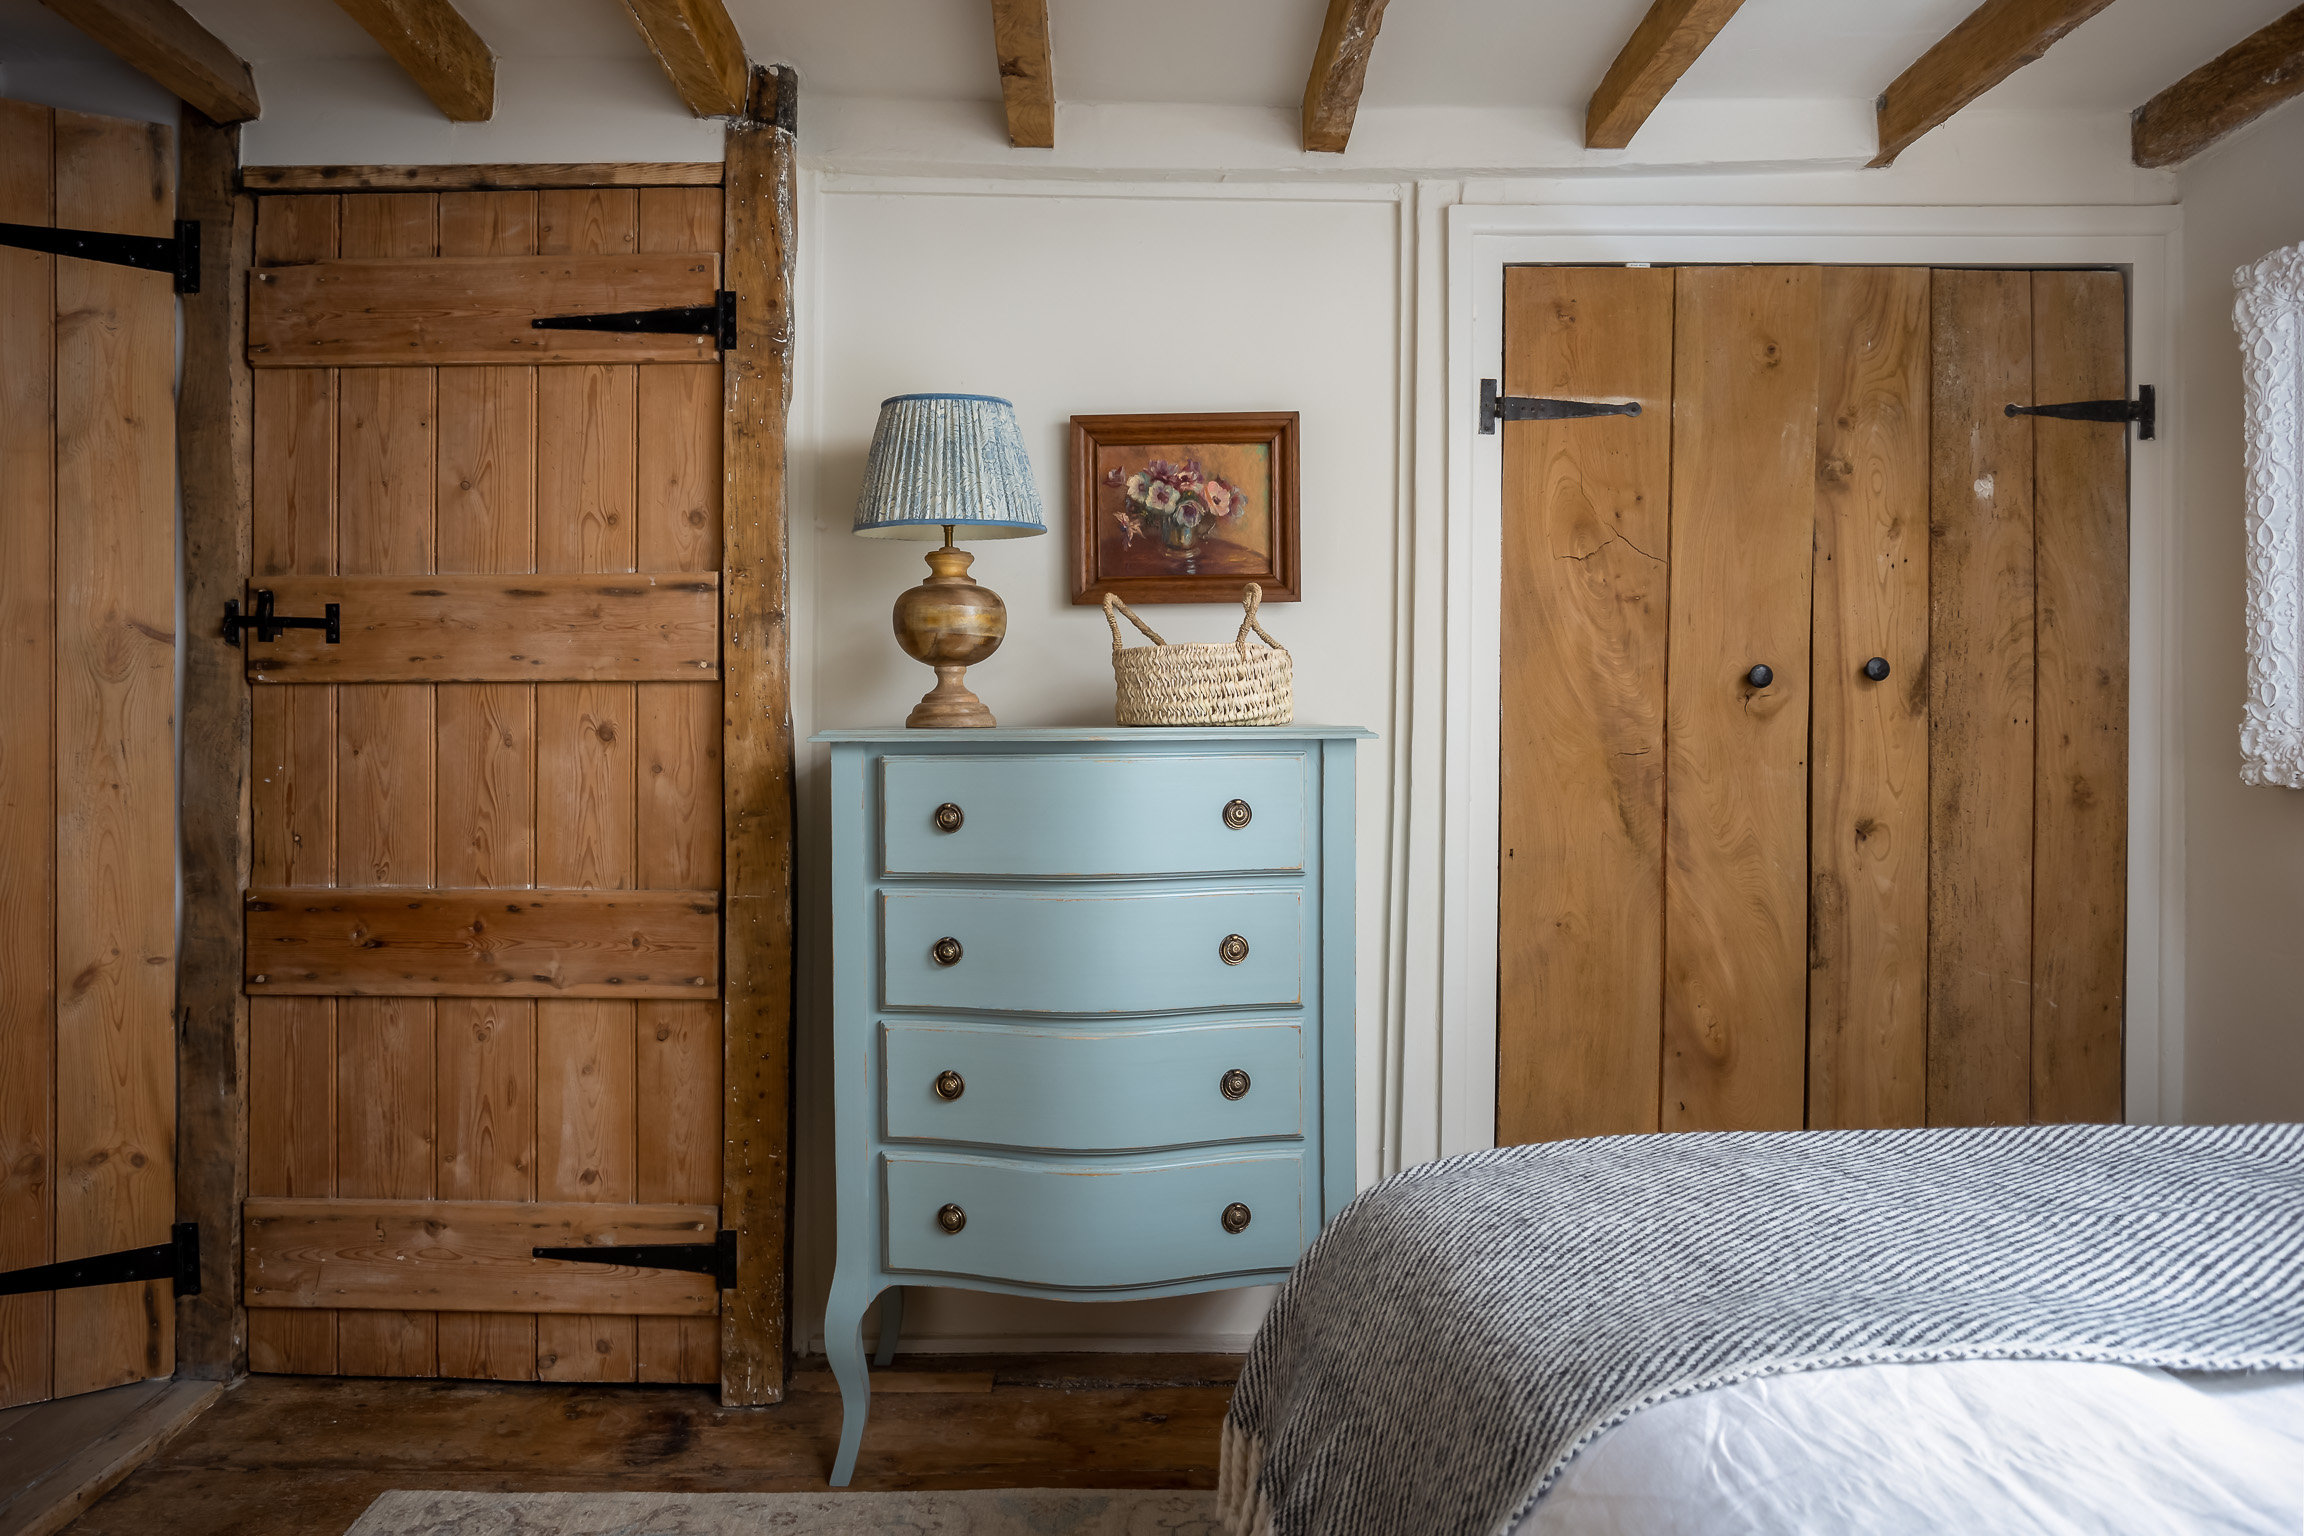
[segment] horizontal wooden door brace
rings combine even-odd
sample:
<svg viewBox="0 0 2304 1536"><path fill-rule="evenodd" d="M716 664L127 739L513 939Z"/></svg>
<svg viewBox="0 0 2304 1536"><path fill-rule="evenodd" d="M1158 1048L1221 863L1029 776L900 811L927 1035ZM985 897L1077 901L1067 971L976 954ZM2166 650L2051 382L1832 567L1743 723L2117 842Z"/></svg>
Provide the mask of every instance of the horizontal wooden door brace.
<svg viewBox="0 0 2304 1536"><path fill-rule="evenodd" d="M173 237L159 237L0 222L0 246L66 256L170 274L177 294L191 295L200 292L200 223L193 220L177 220Z"/></svg>

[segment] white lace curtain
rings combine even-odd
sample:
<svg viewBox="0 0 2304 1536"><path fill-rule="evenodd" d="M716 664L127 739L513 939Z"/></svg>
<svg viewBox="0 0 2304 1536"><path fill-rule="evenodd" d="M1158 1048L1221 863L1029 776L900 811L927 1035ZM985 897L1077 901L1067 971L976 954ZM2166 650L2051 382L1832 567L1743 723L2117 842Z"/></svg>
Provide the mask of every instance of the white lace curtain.
<svg viewBox="0 0 2304 1536"><path fill-rule="evenodd" d="M2244 782L2304 788L2304 564L2304 372L2304 245L2286 247L2236 271L2235 327L2240 335L2245 385L2245 445L2249 688L2241 734Z"/></svg>

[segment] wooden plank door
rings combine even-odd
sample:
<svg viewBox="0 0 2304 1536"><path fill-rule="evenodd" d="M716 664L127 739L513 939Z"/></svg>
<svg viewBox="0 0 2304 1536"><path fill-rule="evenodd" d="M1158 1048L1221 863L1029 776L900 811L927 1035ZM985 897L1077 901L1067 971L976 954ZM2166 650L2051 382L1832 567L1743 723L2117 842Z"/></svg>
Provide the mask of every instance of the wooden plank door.
<svg viewBox="0 0 2304 1536"><path fill-rule="evenodd" d="M720 189L680 188L267 196L259 204L249 323L255 378L254 577L282 614L341 613L338 643L309 628L246 642L255 709L254 850L247 933L251 1028L251 1191L246 1226L251 1367L262 1371L594 1381L720 1381L719 1290L700 1274L531 1260L529 1247L712 1241L721 1224L721 362L712 336L535 329L531 316L711 304L719 285Z"/></svg>
<svg viewBox="0 0 2304 1536"><path fill-rule="evenodd" d="M1839 1127L2117 1118L2121 1111L2126 797L2126 446L2120 426L2009 413L2008 407L2125 395L2125 290L2119 273L1835 268L1521 269L1506 274L1507 392L1644 400L1644 416L1505 424L1498 1140L1664 1129Z"/></svg>
<svg viewBox="0 0 2304 1536"><path fill-rule="evenodd" d="M166 274L6 248L0 251L0 1005L0 1269L18 1269L168 1242L174 1213L175 441L172 397L176 301ZM152 236L172 234L176 156L169 129L0 101L0 221ZM167 1282L149 1281L0 1298L0 1407L167 1375L174 1369L173 1304Z"/></svg>
<svg viewBox="0 0 2304 1536"><path fill-rule="evenodd" d="M1503 653L1500 886L1501 890L1498 1142L1507 1143L1657 1129L1664 874L1664 713L1671 456L1674 274L1668 269L1521 267L1507 270L1506 392L1524 396L1639 401L1642 415L1505 423Z"/></svg>

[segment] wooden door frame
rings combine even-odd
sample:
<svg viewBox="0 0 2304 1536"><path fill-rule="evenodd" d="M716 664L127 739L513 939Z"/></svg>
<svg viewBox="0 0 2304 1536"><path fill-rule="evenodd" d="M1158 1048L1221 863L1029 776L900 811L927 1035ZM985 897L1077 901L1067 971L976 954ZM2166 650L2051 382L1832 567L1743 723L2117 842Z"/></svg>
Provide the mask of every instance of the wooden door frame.
<svg viewBox="0 0 2304 1536"><path fill-rule="evenodd" d="M2179 210L2162 206L2057 208L1774 206L1684 207L1453 205L1420 220L1419 259L1445 263L1444 281L1411 287L1440 341L1437 370L1416 370L1416 461L1441 466L1414 505L1406 545L1428 553L1411 574L1413 622L1402 626L1397 668L1417 697L1441 700L1397 749L1396 780L1408 787L1403 825L1428 830L1401 843L1403 909L1394 920L1404 996L1438 1001L1437 1036L1406 1040L1398 1156L1404 1164L1495 1144L1502 470L1500 437L1478 434L1478 380L1499 374L1505 265L1648 262L2125 268L2129 277L2131 379L2162 384L2175 380ZM2171 691L2177 531L2174 512L2181 395L2163 387L2156 441L2136 444L2131 461L2129 864L2127 938L2126 1119L2147 1124L2178 1119L2182 1095L2182 763Z"/></svg>
<svg viewBox="0 0 2304 1536"><path fill-rule="evenodd" d="M796 160L796 77L787 68L754 71L747 115L728 124L724 162L709 182L698 164L667 165L239 168L239 127L218 127L185 108L179 216L203 221L202 291L187 298L177 421L184 524L183 751L181 810L183 933L178 975L179 1217L202 1225L202 1295L178 1302L178 1372L228 1380L248 1370L240 1224L249 1184L248 1032L242 900L251 862L249 803L252 704L239 649L211 641L225 601L243 593L252 563L253 389L246 357L246 293L255 219L254 192L663 185L724 187L724 281L738 296L737 344L724 353L722 602L724 917L724 1164L721 1221L738 1232L739 1284L721 1314L722 1401L730 1406L774 1403L784 1396L788 1352L794 777L787 556L786 427L790 397Z"/></svg>

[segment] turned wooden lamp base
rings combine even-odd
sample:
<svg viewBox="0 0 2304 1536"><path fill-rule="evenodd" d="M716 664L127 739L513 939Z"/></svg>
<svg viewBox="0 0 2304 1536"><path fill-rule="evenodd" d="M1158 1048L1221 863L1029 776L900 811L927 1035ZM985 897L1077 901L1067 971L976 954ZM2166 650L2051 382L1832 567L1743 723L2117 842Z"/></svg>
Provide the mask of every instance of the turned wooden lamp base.
<svg viewBox="0 0 2304 1536"><path fill-rule="evenodd" d="M906 728L991 728L997 723L987 705L963 684L964 666L947 664L935 666L938 682L912 709L905 721Z"/></svg>
<svg viewBox="0 0 2304 1536"><path fill-rule="evenodd" d="M895 634L906 654L934 668L938 681L906 717L906 728L991 728L997 723L989 709L962 681L967 668L991 656L1005 636L1006 612L1001 598L966 575L974 557L951 545L951 528L945 528L945 544L924 556L933 573L928 580L898 597L893 614Z"/></svg>

